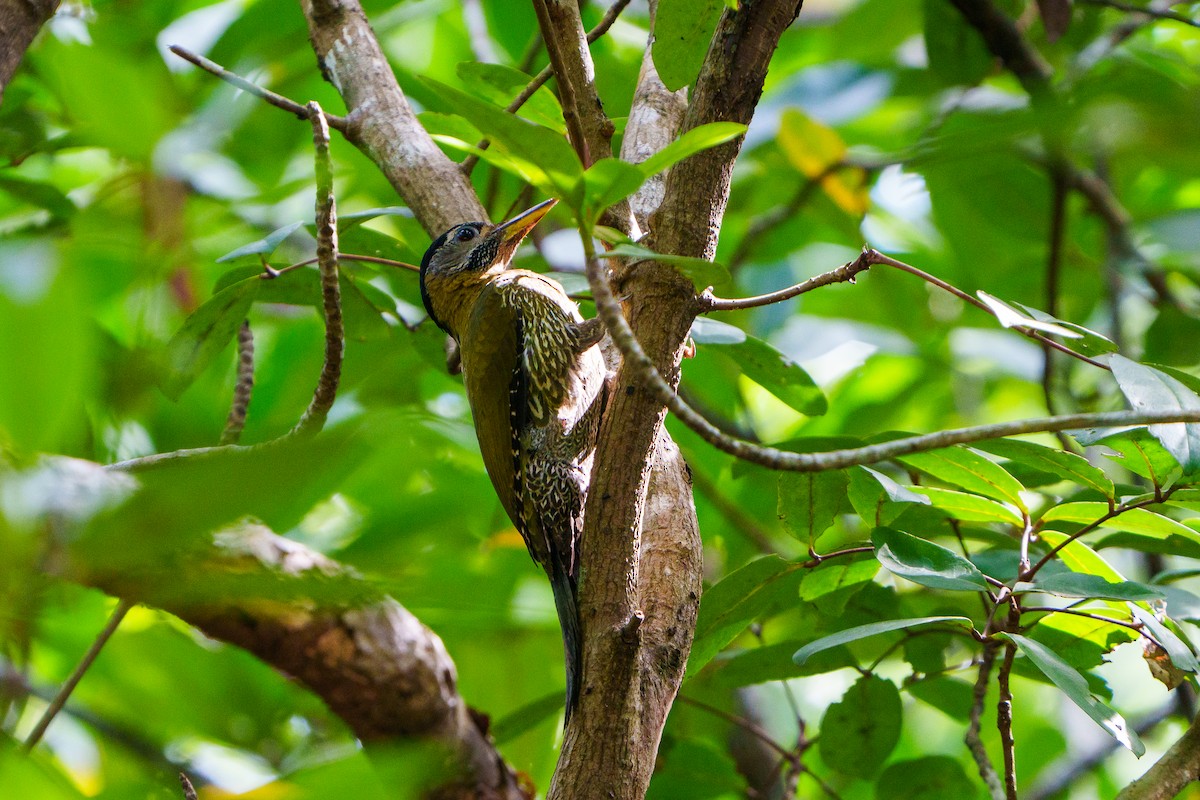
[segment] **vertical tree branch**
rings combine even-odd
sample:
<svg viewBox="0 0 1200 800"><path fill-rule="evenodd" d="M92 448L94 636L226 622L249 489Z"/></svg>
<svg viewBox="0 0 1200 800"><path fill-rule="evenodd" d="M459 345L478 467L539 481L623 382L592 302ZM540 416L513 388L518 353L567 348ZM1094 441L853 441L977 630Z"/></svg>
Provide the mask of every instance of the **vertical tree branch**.
<svg viewBox="0 0 1200 800"><path fill-rule="evenodd" d="M254 339L249 320L244 320L238 332L237 341L238 364L237 369L234 396L224 429L219 441L219 446L235 444L239 441L246 419L254 382Z"/></svg>
<svg viewBox="0 0 1200 800"><path fill-rule="evenodd" d="M329 128L320 106L314 101L307 106L313 131L315 157L317 257L321 281L325 330L325 348L323 366L312 401L292 432L297 435L313 435L322 429L335 399L340 378L345 346L339 282L337 222L332 170L329 151Z"/></svg>
<svg viewBox="0 0 1200 800"><path fill-rule="evenodd" d="M1180 739L1141 777L1131 783L1117 796L1117 800L1171 800L1187 785L1200 779L1200 717L1198 717Z"/></svg>

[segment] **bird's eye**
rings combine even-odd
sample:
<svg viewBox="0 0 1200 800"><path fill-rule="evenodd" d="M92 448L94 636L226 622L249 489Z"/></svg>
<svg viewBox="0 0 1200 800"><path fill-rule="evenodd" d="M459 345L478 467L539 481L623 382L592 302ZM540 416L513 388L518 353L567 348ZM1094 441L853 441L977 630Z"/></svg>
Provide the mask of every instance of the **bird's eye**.
<svg viewBox="0 0 1200 800"><path fill-rule="evenodd" d="M470 241L478 234L472 227L466 227L459 230L456 235L456 240L462 242Z"/></svg>

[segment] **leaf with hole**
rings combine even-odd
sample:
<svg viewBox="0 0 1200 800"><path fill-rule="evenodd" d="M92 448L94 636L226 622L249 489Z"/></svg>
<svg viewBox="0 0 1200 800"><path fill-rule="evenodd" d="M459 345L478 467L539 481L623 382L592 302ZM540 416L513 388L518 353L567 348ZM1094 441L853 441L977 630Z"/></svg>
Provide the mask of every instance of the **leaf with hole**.
<svg viewBox="0 0 1200 800"><path fill-rule="evenodd" d="M699 74L724 5L722 0L660 0L656 9L652 55L654 64L664 85L673 92L691 84Z"/></svg>
<svg viewBox="0 0 1200 800"><path fill-rule="evenodd" d="M1012 641L1022 653L1074 703L1123 746L1139 756L1144 754L1145 748L1136 733L1130 728L1121 716L1093 696L1084 677L1069 664L1042 643L1018 634L1002 633L998 635Z"/></svg>

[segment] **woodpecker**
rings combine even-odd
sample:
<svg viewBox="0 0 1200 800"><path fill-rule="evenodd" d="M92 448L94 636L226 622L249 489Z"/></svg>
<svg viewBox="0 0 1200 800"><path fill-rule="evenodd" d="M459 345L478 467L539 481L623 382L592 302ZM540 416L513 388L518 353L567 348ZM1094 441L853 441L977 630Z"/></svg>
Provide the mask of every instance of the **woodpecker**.
<svg viewBox="0 0 1200 800"><path fill-rule="evenodd" d="M521 241L557 202L549 199L498 225L470 221L452 227L433 242L422 259L420 277L421 298L431 319L457 341L466 391L486 470L507 514L522 537L533 560L543 567L550 581L563 638L567 681L566 720L578 701L582 641L577 603L580 537L600 415L604 401L606 366L597 346L604 333L599 319L584 320L558 281L528 270L510 268L511 257Z"/></svg>

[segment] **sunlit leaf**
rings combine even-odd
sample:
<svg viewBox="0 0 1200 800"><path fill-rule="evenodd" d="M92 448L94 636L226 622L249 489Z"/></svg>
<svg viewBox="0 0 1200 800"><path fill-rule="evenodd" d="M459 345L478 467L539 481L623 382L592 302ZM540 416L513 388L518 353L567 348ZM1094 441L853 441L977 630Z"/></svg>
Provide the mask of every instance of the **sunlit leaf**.
<svg viewBox="0 0 1200 800"><path fill-rule="evenodd" d="M1016 439L1000 439L980 443L975 446L980 449L1039 470L1048 472L1086 487L1095 489L1110 498L1114 496L1113 482L1101 470L1077 454Z"/></svg>
<svg viewBox="0 0 1200 800"><path fill-rule="evenodd" d="M267 257L277 249L279 245L296 231L306 224L302 221L298 221L276 229L263 238L237 248L216 259L218 263L223 263L249 256L258 256Z"/></svg>
<svg viewBox="0 0 1200 800"><path fill-rule="evenodd" d="M739 123L725 122L714 122L704 124L686 131L678 138L637 165L646 177L656 174L694 154L727 142L743 134L746 130L746 126Z"/></svg>
<svg viewBox="0 0 1200 800"><path fill-rule="evenodd" d="M1200 410L1200 398L1177 380L1159 371L1114 354L1109 363L1122 392L1135 410L1179 411ZM1172 455L1187 475L1200 470L1200 423L1150 425L1149 430Z"/></svg>
<svg viewBox="0 0 1200 800"><path fill-rule="evenodd" d="M964 447L952 447L904 456L898 459L903 463L916 468L952 485L1014 505L1020 509L1025 509L1025 503L1021 496L1024 487L998 464L988 459L977 452Z"/></svg>
<svg viewBox="0 0 1200 800"><path fill-rule="evenodd" d="M846 158L846 144L835 131L793 108L788 108L782 115L777 141L791 164L808 179L819 181L821 188L838 207L851 216L858 217L866 213L869 205L869 196L864 171L860 169L833 169Z"/></svg>
<svg viewBox="0 0 1200 800"><path fill-rule="evenodd" d="M1016 644L1019 650L1074 703L1121 744L1139 756L1146 751L1140 739L1120 715L1093 697L1083 676L1055 653L1039 642L1017 634L1004 633L1000 635Z"/></svg>
<svg viewBox="0 0 1200 800"><path fill-rule="evenodd" d="M929 498L933 506L960 520L967 521L1000 522L1020 526L1022 522L1020 515L1012 509L993 500L964 492L923 486L914 486L911 491Z"/></svg>

